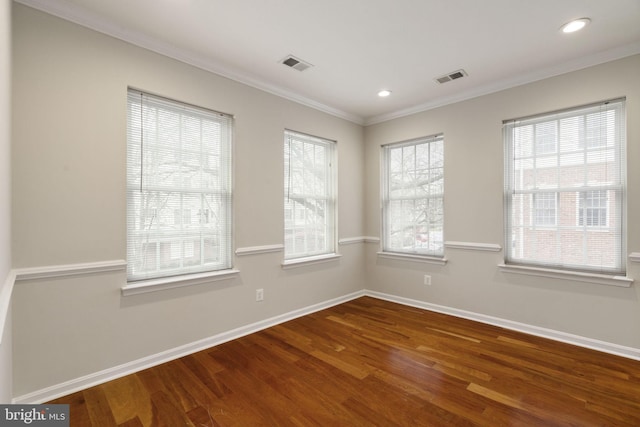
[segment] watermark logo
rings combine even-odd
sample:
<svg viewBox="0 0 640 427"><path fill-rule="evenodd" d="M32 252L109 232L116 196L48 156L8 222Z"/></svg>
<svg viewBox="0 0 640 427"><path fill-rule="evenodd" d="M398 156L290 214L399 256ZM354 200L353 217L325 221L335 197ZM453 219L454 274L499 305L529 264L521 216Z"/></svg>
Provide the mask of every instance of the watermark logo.
<svg viewBox="0 0 640 427"><path fill-rule="evenodd" d="M30 426L43 427L70 427L69 416L69 405L65 404L57 404L45 405L0 405L0 427Z"/></svg>

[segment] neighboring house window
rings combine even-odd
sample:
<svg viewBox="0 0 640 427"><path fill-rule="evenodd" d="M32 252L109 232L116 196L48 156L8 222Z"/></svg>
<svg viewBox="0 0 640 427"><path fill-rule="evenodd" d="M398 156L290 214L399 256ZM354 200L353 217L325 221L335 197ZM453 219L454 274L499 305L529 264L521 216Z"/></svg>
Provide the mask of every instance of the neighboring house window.
<svg viewBox="0 0 640 427"><path fill-rule="evenodd" d="M567 110L504 122L505 158L506 259L507 263L573 270L620 274L625 273L625 234L623 218L626 200L625 177L625 99L619 99Z"/></svg>
<svg viewBox="0 0 640 427"><path fill-rule="evenodd" d="M335 253L335 211L336 207L335 192L336 177L335 156L335 142L325 139L287 130L284 135L284 203L285 259L289 260Z"/></svg>
<svg viewBox="0 0 640 427"><path fill-rule="evenodd" d="M227 269L232 267L231 154L232 117L227 115L154 96L130 89L128 93L127 164L127 248L128 280L132 281Z"/></svg>
<svg viewBox="0 0 640 427"><path fill-rule="evenodd" d="M557 193L538 193L533 195L534 199L535 210L534 215L535 225L544 227L545 226L555 226L557 217Z"/></svg>
<svg viewBox="0 0 640 427"><path fill-rule="evenodd" d="M601 190L595 190L593 191L587 191L579 193L578 222L578 226L595 227L606 227L608 223L608 200L607 191Z"/></svg>
<svg viewBox="0 0 640 427"><path fill-rule="evenodd" d="M383 170L383 206L382 213L383 231L382 248L384 252L401 253L444 257L443 232L444 163L443 134L406 142L391 144L383 146L382 158Z"/></svg>

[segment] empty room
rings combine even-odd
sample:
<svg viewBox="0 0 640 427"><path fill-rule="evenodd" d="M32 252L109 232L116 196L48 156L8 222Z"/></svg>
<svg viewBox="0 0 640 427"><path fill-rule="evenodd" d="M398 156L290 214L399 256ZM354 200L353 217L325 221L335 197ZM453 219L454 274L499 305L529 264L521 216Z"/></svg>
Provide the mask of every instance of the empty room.
<svg viewBox="0 0 640 427"><path fill-rule="evenodd" d="M0 0L0 425L58 408L64 426L397 426L636 426L640 425L640 90L640 3L636 0L449 0L261 0L90 0Z"/></svg>

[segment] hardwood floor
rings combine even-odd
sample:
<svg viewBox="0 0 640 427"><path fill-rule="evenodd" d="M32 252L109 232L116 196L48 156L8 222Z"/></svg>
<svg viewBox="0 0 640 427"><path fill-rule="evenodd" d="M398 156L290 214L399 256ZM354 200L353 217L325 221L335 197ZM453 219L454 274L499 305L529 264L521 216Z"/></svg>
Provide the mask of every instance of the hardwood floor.
<svg viewBox="0 0 640 427"><path fill-rule="evenodd" d="M50 403L70 403L71 426L370 426L640 426L640 362L605 354L486 325L371 298L363 297L173 361L56 400Z"/></svg>

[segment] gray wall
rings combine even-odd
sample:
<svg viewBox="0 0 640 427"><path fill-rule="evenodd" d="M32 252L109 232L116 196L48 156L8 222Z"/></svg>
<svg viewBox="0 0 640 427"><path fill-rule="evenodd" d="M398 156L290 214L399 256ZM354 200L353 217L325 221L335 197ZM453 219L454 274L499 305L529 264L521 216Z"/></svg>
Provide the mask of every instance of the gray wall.
<svg viewBox="0 0 640 427"><path fill-rule="evenodd" d="M640 231L637 219L640 215L640 81L640 55L627 58L391 121L367 127L365 131L366 151L366 231L368 235L379 235L380 223L379 152L382 144L444 132L445 156L445 240L504 245L503 216L503 152L502 121L623 96L627 96L628 178L628 218L627 238L629 252L640 251ZM367 287L371 290L545 328L640 349L640 307L638 285L625 288L546 278L505 274L497 267L503 260L503 252L488 252L447 248L444 253L449 262L444 266L378 259L375 248L367 247ZM628 275L640 280L639 263L628 262ZM427 287L422 284L424 274L432 274L432 286Z"/></svg>
<svg viewBox="0 0 640 427"><path fill-rule="evenodd" d="M12 285L9 281L11 266L11 169L10 165L11 153L11 123L10 119L11 77L11 0L0 0L0 145L0 325L4 326L0 328L0 403L9 403L12 395L11 334L11 320L10 313L3 309L9 306L9 295L3 291L3 287Z"/></svg>
<svg viewBox="0 0 640 427"><path fill-rule="evenodd" d="M339 173L338 204L339 239L363 236L363 131L361 126L300 105L142 49L17 4L14 8L14 111L13 198L14 268L24 268L126 259L125 200L126 98L128 86L235 115L234 204L235 248L283 244L283 132L286 128L337 140ZM236 257L235 266L241 273L236 279L130 297L120 297L120 287L125 284L124 271L16 282L14 298L15 397L285 313L364 289L362 244L340 246L341 258L327 263L283 271L283 252ZM265 301L255 302L255 289L264 287Z"/></svg>

